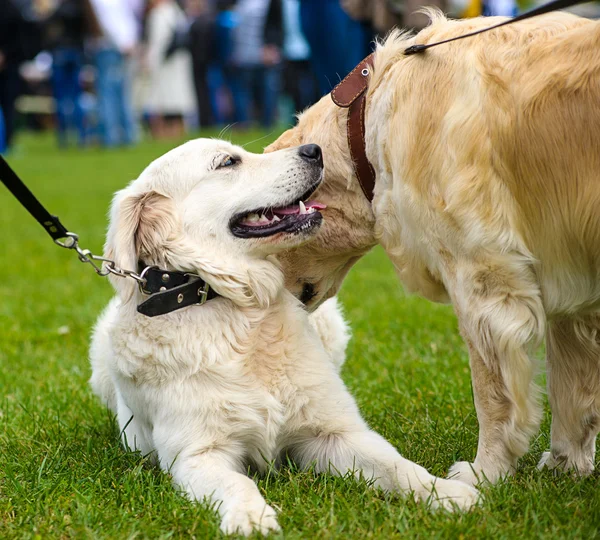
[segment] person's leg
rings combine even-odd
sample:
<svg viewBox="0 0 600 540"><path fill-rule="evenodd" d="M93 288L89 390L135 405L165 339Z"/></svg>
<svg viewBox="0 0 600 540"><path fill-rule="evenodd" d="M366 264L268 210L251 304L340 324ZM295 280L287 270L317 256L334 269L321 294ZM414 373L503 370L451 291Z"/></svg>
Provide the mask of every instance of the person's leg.
<svg viewBox="0 0 600 540"><path fill-rule="evenodd" d="M294 70L296 83L295 88L294 104L297 112L301 112L316 102L318 98L317 92L316 81L308 61L298 61L292 63L296 65Z"/></svg>
<svg viewBox="0 0 600 540"><path fill-rule="evenodd" d="M248 124L250 116L251 92L250 86L252 79L251 68L239 67L231 70L229 79L234 105L234 122L242 127Z"/></svg>
<svg viewBox="0 0 600 540"><path fill-rule="evenodd" d="M261 123L263 127L270 128L276 123L277 119L278 106L280 93L281 75L281 71L280 66L271 66L273 67L262 68L257 71L258 81L260 85L261 107Z"/></svg>
<svg viewBox="0 0 600 540"><path fill-rule="evenodd" d="M118 84L118 60L116 51L108 49L103 49L96 52L95 57L97 72L98 114L101 127L101 136L103 145L107 147L117 146L119 139L118 106L115 88Z"/></svg>
<svg viewBox="0 0 600 540"><path fill-rule="evenodd" d="M52 73L51 78L52 90L56 108L57 133L58 146L65 148L68 144L68 123L69 107L70 107L67 84L68 72L68 64L66 51L63 49L56 49L53 54Z"/></svg>
<svg viewBox="0 0 600 540"><path fill-rule="evenodd" d="M82 96L83 92L81 82L81 70L83 66L83 52L77 49L72 49L72 68L69 73L70 76L69 81L70 96L73 104L73 122L78 134L78 142L80 146L85 146L86 142L86 137L85 116L82 103Z"/></svg>
<svg viewBox="0 0 600 540"><path fill-rule="evenodd" d="M207 90L209 97L209 102L214 123L218 125L224 123L225 119L224 109L221 104L223 98L223 94L229 94L226 90L227 85L226 80L221 67L215 64L208 65L207 74Z"/></svg>
<svg viewBox="0 0 600 540"><path fill-rule="evenodd" d="M6 140L5 133L4 116L1 105L0 108L0 154L4 153L6 150Z"/></svg>
<svg viewBox="0 0 600 540"><path fill-rule="evenodd" d="M369 36L363 24L350 18L337 1L326 0L323 5L325 10L324 20L330 21L331 27L328 32L330 37L326 40L323 36L323 41L327 42L326 55L330 80L335 85L341 80L359 63L370 53L368 46Z"/></svg>
<svg viewBox="0 0 600 540"><path fill-rule="evenodd" d="M121 143L128 145L135 143L137 139L137 130L133 111L131 95L131 67L127 57L120 54L118 55L119 71L119 77L117 83L116 89L119 117L119 122L122 132Z"/></svg>
<svg viewBox="0 0 600 540"><path fill-rule="evenodd" d="M12 144L15 131L16 112L15 107L15 103L20 91L21 80L18 70L18 66L8 65L0 73L0 108L2 109L4 117L5 143L6 147L5 150L10 148Z"/></svg>
<svg viewBox="0 0 600 540"><path fill-rule="evenodd" d="M367 45L369 41L369 36L362 24L350 18L342 8L338 0L303 0L301 4L301 19L302 29L311 48L311 64L318 81L321 94L329 93L369 52Z"/></svg>
<svg viewBox="0 0 600 540"><path fill-rule="evenodd" d="M330 81L327 66L326 57L327 55L325 50L329 39L323 40L321 29L323 23L322 19L324 12L323 6L320 1L310 0L303 0L300 5L300 17L302 30L311 48L311 54L310 63L314 74L317 80L320 95L324 95L331 91L334 80Z"/></svg>
<svg viewBox="0 0 600 540"><path fill-rule="evenodd" d="M198 64L194 66L194 81L198 110L198 124L201 129L210 127L214 125L214 117L211 102L211 98L208 80L208 65L204 64Z"/></svg>

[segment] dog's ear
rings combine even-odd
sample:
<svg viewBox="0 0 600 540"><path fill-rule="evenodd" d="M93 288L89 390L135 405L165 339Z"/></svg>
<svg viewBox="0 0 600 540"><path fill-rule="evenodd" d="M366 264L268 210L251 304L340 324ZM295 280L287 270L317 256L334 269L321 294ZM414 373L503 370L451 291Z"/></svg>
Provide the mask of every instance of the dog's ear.
<svg viewBox="0 0 600 540"><path fill-rule="evenodd" d="M276 298L283 288L283 275L275 260L246 260L221 251L223 246L215 246L214 251L206 246L202 249L183 234L181 223L173 199L154 191L133 195L127 188L115 196L111 210L111 219L105 247L105 256L114 261L117 267L128 270L136 270L140 260L166 268L183 271L195 271L221 295L244 307L266 307ZM133 280L110 275L111 282L124 302L132 297L137 286Z"/></svg>
<svg viewBox="0 0 600 540"><path fill-rule="evenodd" d="M126 270L137 270L139 260L148 260L156 264L161 264L162 255L166 250L167 245L172 241L179 225L172 199L155 191L138 194L132 194L126 189L116 194L111 207L111 216L105 249L105 256L114 261L117 267ZM128 300L135 290L136 285L134 280L111 275L111 282L124 301Z"/></svg>
<svg viewBox="0 0 600 540"><path fill-rule="evenodd" d="M302 134L300 128L297 126L286 131L274 142L268 146L264 149L264 153L268 153L283 149L292 148L290 147L299 146L302 142Z"/></svg>

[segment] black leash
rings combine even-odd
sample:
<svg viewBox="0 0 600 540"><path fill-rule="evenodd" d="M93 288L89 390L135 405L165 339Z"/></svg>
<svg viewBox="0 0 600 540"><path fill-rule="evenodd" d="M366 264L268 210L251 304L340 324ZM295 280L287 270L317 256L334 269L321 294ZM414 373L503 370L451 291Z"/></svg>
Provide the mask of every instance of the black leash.
<svg viewBox="0 0 600 540"><path fill-rule="evenodd" d="M42 226L55 241L64 238L68 238L68 231L60 222L57 216L51 215L36 198L10 167L4 158L0 155L0 178L13 195L25 208Z"/></svg>
<svg viewBox="0 0 600 540"><path fill-rule="evenodd" d="M115 262L107 258L95 255L89 250L80 248L78 235L67 230L61 223L58 217L49 213L11 168L4 158L0 155L0 180L31 215L36 219L58 246L76 251L79 260L92 266L97 275L104 277L112 274L121 277L134 279L138 284L141 292L150 296L136 308L139 313L151 317L168 313L192 305L201 305L219 295L199 276L189 273L163 270L149 265L139 272L118 268Z"/></svg>
<svg viewBox="0 0 600 540"><path fill-rule="evenodd" d="M404 51L404 55L410 55L420 53L432 47L481 34L497 28L557 10L563 9L587 2L590 0L554 0L543 5L501 23L473 32L438 42L427 44L419 44L409 47Z"/></svg>

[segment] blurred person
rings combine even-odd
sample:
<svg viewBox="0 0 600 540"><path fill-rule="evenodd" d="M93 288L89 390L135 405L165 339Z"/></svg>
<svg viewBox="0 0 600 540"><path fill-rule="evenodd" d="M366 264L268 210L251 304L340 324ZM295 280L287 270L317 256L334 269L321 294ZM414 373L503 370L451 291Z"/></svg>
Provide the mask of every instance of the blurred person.
<svg viewBox="0 0 600 540"><path fill-rule="evenodd" d="M174 0L150 0L146 25L147 39L147 65L150 75L150 85L146 107L150 115L150 127L153 136L159 138L172 138L181 137L185 131L185 120L196 113L196 100L193 81L193 68L191 55L182 38L188 32L188 22L184 12Z"/></svg>
<svg viewBox="0 0 600 540"><path fill-rule="evenodd" d="M4 153L5 152L7 147L6 144L5 128L4 121L4 117L1 106L0 109L0 154Z"/></svg>
<svg viewBox="0 0 600 540"><path fill-rule="evenodd" d="M213 108L212 90L209 83L210 66L214 62L215 32L215 18L211 3L207 0L189 0L187 6L188 15L193 19L189 31L189 46L192 57L194 83L198 113L198 125L200 129L210 127L215 124L215 116Z"/></svg>
<svg viewBox="0 0 600 540"><path fill-rule="evenodd" d="M300 0L300 10L302 30L307 39L311 49L311 64L318 81L320 93L324 95L330 92L336 84L356 66L370 51L369 43L372 36L371 30L363 23L353 19L344 11L339 0Z"/></svg>
<svg viewBox="0 0 600 540"><path fill-rule="evenodd" d="M515 0L483 0L483 6L482 10L484 16L506 16L513 17L518 14L518 6Z"/></svg>
<svg viewBox="0 0 600 540"><path fill-rule="evenodd" d="M215 23L212 47L213 57L210 68L210 82L216 122L220 124L234 122L233 89L232 82L235 70L233 66L234 35L239 24L239 18L235 8L237 0L216 0L215 5L216 10Z"/></svg>
<svg viewBox="0 0 600 540"><path fill-rule="evenodd" d="M0 109L3 115L4 152L12 145L14 136L16 115L15 102L22 89L22 82L19 72L19 67L21 63L33 57L39 50L39 31L32 21L34 15L33 4L29 2L13 2L9 0L0 0Z"/></svg>
<svg viewBox="0 0 600 540"><path fill-rule="evenodd" d="M372 25L374 30L382 37L395 26L419 31L429 24L429 17L419 11L422 7L437 7L446 12L450 9L458 14L463 11L454 9L454 4L461 3L466 4L466 0L429 0L341 0L341 5L350 16L356 20L366 22ZM488 0L498 2L514 2L514 0Z"/></svg>
<svg viewBox="0 0 600 540"><path fill-rule="evenodd" d="M233 66L231 81L235 112L234 119L244 127L248 126L256 109L260 112L260 122L263 127L268 128L273 126L276 120L280 85L281 49L283 42L281 3L274 0L239 0L235 9L240 21L234 31L234 46L232 58Z"/></svg>
<svg viewBox="0 0 600 540"><path fill-rule="evenodd" d="M97 71L98 112L101 132L101 139L104 146L109 147L133 144L137 138L137 131L131 101L130 60L135 51L139 38L139 23L135 12L139 5L135 0L90 0L92 10L91 14L94 19L92 23L93 31L92 47L94 52L94 61Z"/></svg>
<svg viewBox="0 0 600 540"><path fill-rule="evenodd" d="M45 47L52 52L52 90L56 105L57 131L59 146L66 147L68 143L68 134L70 126L77 129L79 146L84 146L86 142L86 134L85 119L82 103L83 91L80 78L84 60L85 14L83 6L79 0L60 0L54 12L46 19L44 27Z"/></svg>
<svg viewBox="0 0 600 540"><path fill-rule="evenodd" d="M299 0L278 0L282 2L284 35L283 44L283 56L285 60L284 77L284 91L291 97L295 113L302 111L316 101L318 97L317 84L310 63L311 49L301 29Z"/></svg>

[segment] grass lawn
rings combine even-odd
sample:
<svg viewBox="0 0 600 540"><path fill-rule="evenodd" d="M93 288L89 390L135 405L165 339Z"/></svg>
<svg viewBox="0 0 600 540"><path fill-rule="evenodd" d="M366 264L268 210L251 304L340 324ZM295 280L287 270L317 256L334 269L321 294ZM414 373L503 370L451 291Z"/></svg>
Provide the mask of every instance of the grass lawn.
<svg viewBox="0 0 600 540"><path fill-rule="evenodd" d="M210 538L220 535L215 513L205 506L187 501L174 492L167 475L146 465L139 455L122 451L111 414L97 402L86 383L90 375L87 351L91 326L113 293L109 283L78 262L74 254L54 246L48 236L0 185L0 367L0 538ZM378 248L360 262L343 285L341 296L354 332L343 375L369 424L394 444L404 456L427 467L433 474L444 475L455 459L473 460L478 437L466 352L451 308L405 296L384 253ZM549 417L547 413L540 434L521 463L516 477L486 490L483 506L463 516L431 512L421 505L371 491L367 484L287 469L257 481L268 502L278 509L284 538L546 538L590 538L600 536L600 474L581 480L537 472L535 465L542 451L549 447ZM44 203L81 237L81 244L101 254L108 206L113 192L138 175L145 165L172 146L166 143L145 143L136 148L111 151L94 150L58 152L48 137L22 137L20 149L8 160ZM263 134L231 135L234 142L249 142ZM260 151L273 136L247 145L250 150Z"/></svg>

